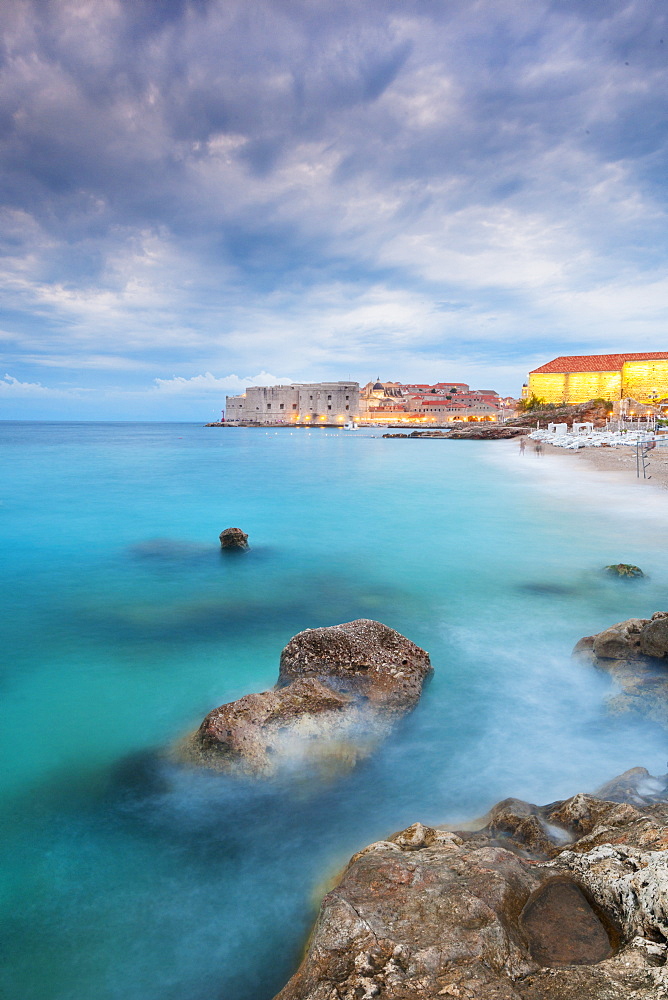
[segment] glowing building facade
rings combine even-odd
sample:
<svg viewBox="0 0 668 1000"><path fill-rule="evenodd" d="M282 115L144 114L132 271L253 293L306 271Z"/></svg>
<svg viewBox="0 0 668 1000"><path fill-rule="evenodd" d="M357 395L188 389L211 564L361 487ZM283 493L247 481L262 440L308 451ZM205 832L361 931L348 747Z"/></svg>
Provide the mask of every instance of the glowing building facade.
<svg viewBox="0 0 668 1000"><path fill-rule="evenodd" d="M668 352L639 353L559 357L529 373L528 395L533 395L548 403L564 403L575 404L598 398L614 401L629 398L648 403L656 402L668 396Z"/></svg>
<svg viewBox="0 0 668 1000"><path fill-rule="evenodd" d="M356 420L359 416L360 401L359 384L355 382L327 382L276 386L261 386L249 387L243 395L226 397L226 422L242 424L280 424L293 423L332 424L341 425L350 420Z"/></svg>

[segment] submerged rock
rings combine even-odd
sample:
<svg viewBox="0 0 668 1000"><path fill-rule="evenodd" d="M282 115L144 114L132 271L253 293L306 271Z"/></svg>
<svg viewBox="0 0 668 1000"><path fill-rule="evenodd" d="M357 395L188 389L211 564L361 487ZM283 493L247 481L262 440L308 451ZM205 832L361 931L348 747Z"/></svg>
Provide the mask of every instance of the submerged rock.
<svg viewBox="0 0 668 1000"><path fill-rule="evenodd" d="M480 831L456 833L416 824L358 852L324 898L302 965L275 1000L435 1000L438 996L488 1000L648 1000L668 996L668 977L664 968L668 930L668 804L633 806L581 795L543 807L509 799L495 807ZM536 829L541 829L542 843L532 850ZM501 838L500 825L511 833Z"/></svg>
<svg viewBox="0 0 668 1000"><path fill-rule="evenodd" d="M635 579L646 577L641 569L635 565L619 563L604 567L604 572L609 575L621 579Z"/></svg>
<svg viewBox="0 0 668 1000"><path fill-rule="evenodd" d="M240 550L244 551L248 549L248 535L239 528L232 527L223 530L219 536L220 543L223 550Z"/></svg>
<svg viewBox="0 0 668 1000"><path fill-rule="evenodd" d="M632 710L641 712L664 724L668 724L668 612L657 612L649 619L630 619L616 624L595 635L584 637L574 647L573 654L580 659L607 671L619 685L620 691L609 703L616 710Z"/></svg>
<svg viewBox="0 0 668 1000"><path fill-rule="evenodd" d="M423 683L432 670L428 654L398 632L376 621L361 619L349 623L299 632L281 653L279 681L273 689L257 694L248 694L209 713L197 731L179 744L175 751L177 758L221 770L265 777L296 767L331 773L350 768L361 757L368 755L387 733L392 720L412 709L419 699Z"/></svg>

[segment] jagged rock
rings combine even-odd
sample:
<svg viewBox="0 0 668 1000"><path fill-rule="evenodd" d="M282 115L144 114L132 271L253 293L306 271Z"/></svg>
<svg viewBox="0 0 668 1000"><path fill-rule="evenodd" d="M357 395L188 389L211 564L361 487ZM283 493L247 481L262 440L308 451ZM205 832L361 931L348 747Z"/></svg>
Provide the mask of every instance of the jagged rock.
<svg viewBox="0 0 668 1000"><path fill-rule="evenodd" d="M287 684L301 677L327 678L327 683L342 691L363 698L376 710L392 714L403 713L413 708L419 699L424 681L432 671L428 653L392 628L368 619L360 619L353 622L330 627L305 630L292 638L281 654L279 684Z"/></svg>
<svg viewBox="0 0 668 1000"><path fill-rule="evenodd" d="M434 844L420 848L388 845L360 855L350 864L336 888L325 896L304 964L279 996L280 1000L312 1000L316 998L399 997L435 997L448 982L447 971L464 959L469 967L515 976L537 968L524 946L517 920L522 907L540 881L514 854L499 848L444 847Z"/></svg>
<svg viewBox="0 0 668 1000"><path fill-rule="evenodd" d="M468 439L477 440L508 440L522 435L525 432L523 428L510 427L506 425L499 427L489 427L478 424L468 427L455 430L448 435L453 440L464 440Z"/></svg>
<svg viewBox="0 0 668 1000"><path fill-rule="evenodd" d="M616 624L595 635L584 637L574 646L573 655L579 659L606 670L617 682L620 692L608 702L611 710L622 711L631 710L646 714L662 724L668 724L668 612L657 612L649 619L630 619Z"/></svg>
<svg viewBox="0 0 668 1000"><path fill-rule="evenodd" d="M329 774L349 769L357 760L369 754L387 733L392 719L412 709L419 699L424 680L432 670L428 654L401 634L379 622L363 619L337 626L308 630L295 636L283 650L278 684L272 690L244 696L209 712L197 731L181 741L173 752L178 759L229 772L268 777L290 768L313 769Z"/></svg>
<svg viewBox="0 0 668 1000"><path fill-rule="evenodd" d="M285 750L292 741L331 733L332 727L341 730L342 710L350 706L352 699L336 692L315 678L298 681L286 688L248 695L214 710L207 715L198 730L197 741L202 758L211 762L230 760L242 764L243 768L257 774L273 772L275 756Z"/></svg>
<svg viewBox="0 0 668 1000"><path fill-rule="evenodd" d="M276 1000L430 1000L443 996L477 1000L654 1000L668 995L668 978L664 966L668 933L668 803L634 806L581 795L542 808L510 798L494 807L483 830L454 833L416 824L355 854L336 885L324 898L304 961ZM545 861L520 856L527 846L521 829L528 820L539 823L554 855ZM497 840L501 831L521 831L518 842L512 833L506 850ZM632 780L629 773L614 780L617 788Z"/></svg>
<svg viewBox="0 0 668 1000"><path fill-rule="evenodd" d="M668 774L656 779L643 767L634 767L608 782L596 791L596 797L610 801L625 802L635 805L647 805L653 802L664 802L668 796Z"/></svg>
<svg viewBox="0 0 668 1000"><path fill-rule="evenodd" d="M610 413L610 406L594 399L583 403L571 405L567 404L550 406L543 409L529 411L508 421L506 426L529 428L535 428L538 421L544 426L548 421L559 423L564 422L572 424L573 421L582 422L592 422L596 428L604 428Z"/></svg>
<svg viewBox="0 0 668 1000"><path fill-rule="evenodd" d="M659 658L664 658L668 656L668 613L659 613L652 616L651 620L645 624L640 633L639 645L641 653L648 656Z"/></svg>
<svg viewBox="0 0 668 1000"><path fill-rule="evenodd" d="M540 816L537 808L527 803L511 798L498 803L489 814L487 830L497 841L501 838L513 840L513 849L523 848L522 853L529 853L531 857L551 857L558 849L551 839L544 821Z"/></svg>
<svg viewBox="0 0 668 1000"><path fill-rule="evenodd" d="M494 425L487 425L476 422L467 426L459 425L455 429L422 431L414 431L410 433L383 434L382 438L431 439L438 438L456 440L505 440L517 437L525 433L525 428Z"/></svg>
<svg viewBox="0 0 668 1000"><path fill-rule="evenodd" d="M223 530L219 536L220 543L223 550L248 550L248 535L239 528L230 527Z"/></svg>
<svg viewBox="0 0 668 1000"><path fill-rule="evenodd" d="M593 652L598 658L613 659L636 659L640 654L640 632L645 620L639 619L629 619L606 629L594 637Z"/></svg>

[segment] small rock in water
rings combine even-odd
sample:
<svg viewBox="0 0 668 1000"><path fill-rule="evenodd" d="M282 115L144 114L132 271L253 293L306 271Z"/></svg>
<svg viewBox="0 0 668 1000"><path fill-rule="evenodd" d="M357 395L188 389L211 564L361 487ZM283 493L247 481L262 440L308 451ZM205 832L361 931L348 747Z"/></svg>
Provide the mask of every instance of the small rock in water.
<svg viewBox="0 0 668 1000"><path fill-rule="evenodd" d="M231 527L223 530L219 536L222 550L237 550L244 551L248 550L248 535L239 528Z"/></svg>
<svg viewBox="0 0 668 1000"><path fill-rule="evenodd" d="M609 575L621 579L634 579L643 578L645 575L640 568L632 564L614 564L604 567L604 572Z"/></svg>

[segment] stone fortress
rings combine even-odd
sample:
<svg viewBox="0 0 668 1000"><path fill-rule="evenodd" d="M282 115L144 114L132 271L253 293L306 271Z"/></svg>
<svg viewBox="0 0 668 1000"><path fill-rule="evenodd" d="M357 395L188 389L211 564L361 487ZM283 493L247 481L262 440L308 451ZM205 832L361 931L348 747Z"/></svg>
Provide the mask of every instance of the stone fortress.
<svg viewBox="0 0 668 1000"><path fill-rule="evenodd" d="M514 413L515 400L501 398L495 390L471 390L467 384L453 381L432 384L405 384L397 382L382 382L378 379L360 387L357 382L347 381L249 387L244 394L226 397L225 424L249 426L271 425L318 426L341 426L348 422L371 424L442 424L463 421L496 421Z"/></svg>
<svg viewBox="0 0 668 1000"><path fill-rule="evenodd" d="M349 381L249 387L244 394L226 398L226 422L249 425L290 423L299 425L306 424L342 425L347 421L360 419L360 388L358 383Z"/></svg>

